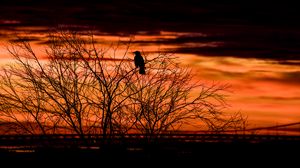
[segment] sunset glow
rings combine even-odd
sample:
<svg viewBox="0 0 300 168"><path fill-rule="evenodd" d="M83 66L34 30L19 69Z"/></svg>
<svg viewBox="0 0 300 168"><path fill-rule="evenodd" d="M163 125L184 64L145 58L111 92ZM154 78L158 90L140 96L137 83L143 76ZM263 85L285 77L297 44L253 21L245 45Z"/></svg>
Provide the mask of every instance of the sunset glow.
<svg viewBox="0 0 300 168"><path fill-rule="evenodd" d="M300 136L300 12L298 3L290 1L252 0L248 1L234 0L175 0L169 1L155 0L1 0L0 11L0 159L1 165L28 167L42 166L87 167L155 167L159 166L172 167L180 165L187 168L204 166L239 167L247 167L254 168L258 165L291 167L299 164Z"/></svg>
<svg viewBox="0 0 300 168"><path fill-rule="evenodd" d="M192 33L166 32L163 31L155 35L144 35L142 31L140 34L127 36L114 36L99 32L93 37L97 43L97 47L105 49L122 42L117 53L106 53L109 54L114 54L118 57L122 58L126 50L126 46L121 46L131 41L129 51L132 52L136 50L140 50L150 56L160 51L167 52L173 52L179 59L183 66L188 66L192 68L198 80L209 83L212 82L231 85L228 101L229 107L226 111L234 113L238 111L248 117L249 127L267 126L298 122L300 117L299 108L300 110L300 96L299 77L300 67L290 64L283 64L274 60L247 58L239 58L230 56L224 57L220 57L217 55L213 57L208 57L204 55L186 54L176 53L176 49L183 45L192 46L204 46L217 47L219 43L205 43L165 44L159 42L177 38L182 35L189 36L206 37L201 33L196 34ZM43 33L44 29L32 27L24 29L18 30L19 36L24 38L28 37L30 43L39 57L44 58L45 52L45 43L47 40L47 34ZM7 37L2 39L0 53L1 61L0 63L2 66L12 61L10 56L5 47L9 46L9 41L13 39L14 31L2 31L2 35L6 33ZM132 60L133 56L132 53L128 53L126 57ZM27 32L31 32L29 36ZM37 31L40 33L33 33Z"/></svg>
<svg viewBox="0 0 300 168"><path fill-rule="evenodd" d="M298 123L300 119L300 58L299 41L300 37L298 20L300 15L297 7L290 3L280 3L263 1L254 1L250 3L238 2L182 1L167 2L161 1L139 1L125 2L117 0L111 1L73 1L65 0L39 1L5 0L0 7L0 68L15 62L7 49L11 49L13 43L22 41L29 42L34 52L38 58L47 61L47 53L46 48L52 41L48 39L57 31L65 31L76 32L80 39L86 41L93 35L93 41L97 50L101 50L107 57L106 61L118 61L122 60L133 61L134 57L133 51L141 51L146 61L160 53L168 53L178 58L181 66L191 68L196 78L192 81L198 81L208 84L221 84L230 85L226 99L229 106L225 111L233 114L239 112L247 117L248 128L260 127ZM91 40L86 43L91 44Z"/></svg>

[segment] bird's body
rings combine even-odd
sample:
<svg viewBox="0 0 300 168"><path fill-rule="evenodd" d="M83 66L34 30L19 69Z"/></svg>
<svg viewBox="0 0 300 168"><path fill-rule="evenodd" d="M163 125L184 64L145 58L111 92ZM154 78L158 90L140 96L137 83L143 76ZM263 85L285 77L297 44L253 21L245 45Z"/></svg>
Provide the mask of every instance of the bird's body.
<svg viewBox="0 0 300 168"><path fill-rule="evenodd" d="M139 73L141 74L145 74L145 63L143 57L142 57L140 52L139 51L135 51L134 54L135 54L134 61L136 68L139 68Z"/></svg>

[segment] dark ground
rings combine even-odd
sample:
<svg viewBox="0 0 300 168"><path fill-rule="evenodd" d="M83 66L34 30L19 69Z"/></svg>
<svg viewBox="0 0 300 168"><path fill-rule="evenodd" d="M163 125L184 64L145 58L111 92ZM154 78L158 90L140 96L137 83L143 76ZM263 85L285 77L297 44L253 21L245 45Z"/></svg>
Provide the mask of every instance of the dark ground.
<svg viewBox="0 0 300 168"><path fill-rule="evenodd" d="M37 148L33 153L19 152L19 153L2 149L0 153L0 160L2 164L7 163L11 165L34 166L40 167L47 166L53 167L68 166L77 166L81 165L85 167L102 167L105 165L111 166L126 167L130 166L137 167L175 166L186 165L183 167L189 167L193 165L196 167L234 166L232 167L253 167L259 165L265 165L269 166L274 165L284 165L285 168L289 165L294 165L297 167L299 156L300 143L295 142L291 143L285 142L287 143L259 143L255 144L243 143L190 143L164 144L162 145L156 144L133 148L122 145L113 145L109 147L97 149L56 148ZM202 166L204 165L212 165L210 166Z"/></svg>

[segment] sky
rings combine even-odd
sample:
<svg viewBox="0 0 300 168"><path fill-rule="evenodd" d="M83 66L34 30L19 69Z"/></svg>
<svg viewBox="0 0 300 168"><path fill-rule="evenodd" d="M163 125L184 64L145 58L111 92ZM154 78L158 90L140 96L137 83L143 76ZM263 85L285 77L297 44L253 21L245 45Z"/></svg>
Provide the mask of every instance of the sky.
<svg viewBox="0 0 300 168"><path fill-rule="evenodd" d="M116 0L35 0L1 0L0 11L0 44L10 41L14 41L13 35L17 33L26 34L28 41L33 43L37 50L47 43L45 38L50 27L65 26L78 30L95 30L98 39L103 43L108 43L123 39L134 37L133 45L137 49L147 52L154 52L158 50L162 50L175 53L181 59L184 64L191 66L194 70L198 79L209 82L225 83L231 85L231 92L228 102L231 106L229 111L239 111L247 116L251 127L278 125L299 122L300 118L300 30L300 12L297 5L287 1L276 2L268 0L248 0L244 1L232 0L223 1L209 0L172 0L168 1L154 0L149 1L135 0L128 1ZM6 62L9 58L1 46L0 51L1 64Z"/></svg>

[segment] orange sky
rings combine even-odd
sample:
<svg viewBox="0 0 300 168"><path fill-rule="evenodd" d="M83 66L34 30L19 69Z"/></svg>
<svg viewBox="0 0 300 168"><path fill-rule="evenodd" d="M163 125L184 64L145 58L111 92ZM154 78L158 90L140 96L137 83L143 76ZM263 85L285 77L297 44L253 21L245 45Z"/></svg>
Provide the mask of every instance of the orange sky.
<svg viewBox="0 0 300 168"><path fill-rule="evenodd" d="M275 61L244 58L217 56L212 57L188 54L176 54L183 64L190 66L194 69L197 78L204 82L213 82L231 85L228 103L232 106L226 110L230 112L235 112L239 111L247 116L250 127L275 125L299 122L300 118L300 89L299 84L300 66L285 64L280 64ZM130 38L134 41L139 41L140 43L132 43L130 51L139 50L146 52L151 52L162 51L166 49L171 50L179 47L174 44L165 45L156 42L162 39L169 39L176 38L178 34L174 32L161 32L160 35L144 35L141 31L140 35L134 36L118 36L102 35L96 36L96 40L103 46L107 46L113 42L116 43L120 40L128 41ZM13 32L7 31L8 37L0 40L0 66L11 61L5 47L7 41L12 39ZM40 43L45 40L46 34L30 34L30 37L34 37L39 40L31 41L35 51L40 55L44 55L44 46ZM198 44L195 45L200 45L214 47L218 43L208 43ZM124 53L122 46L118 52ZM203 33L196 36L205 36ZM143 41L147 41L147 43L142 43ZM128 57L133 56L129 54Z"/></svg>
<svg viewBox="0 0 300 168"><path fill-rule="evenodd" d="M227 83L231 85L232 93L228 99L228 101L231 106L230 111L239 111L248 116L249 122L251 126L257 126L274 125L287 123L298 122L300 117L300 89L299 85L294 78L299 78L300 67L298 66L285 65L279 64L274 61L261 60L255 59L245 59L229 57L215 57L211 58L198 56L192 58L188 63L194 66L200 79L217 81L221 83Z"/></svg>

